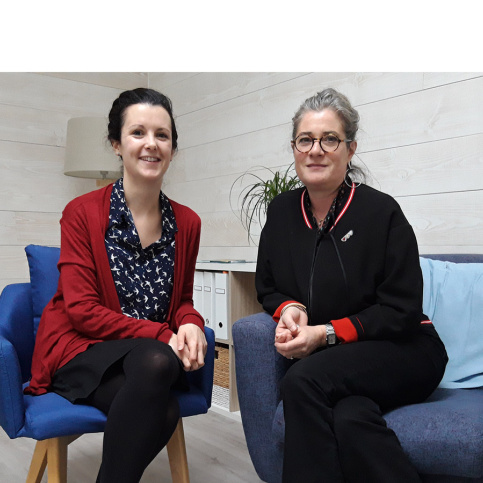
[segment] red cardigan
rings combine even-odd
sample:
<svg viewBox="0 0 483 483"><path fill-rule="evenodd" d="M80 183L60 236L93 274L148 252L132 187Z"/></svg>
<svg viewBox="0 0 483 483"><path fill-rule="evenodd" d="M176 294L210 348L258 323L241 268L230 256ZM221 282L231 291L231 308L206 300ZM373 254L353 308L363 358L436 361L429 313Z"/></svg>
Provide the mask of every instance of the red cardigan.
<svg viewBox="0 0 483 483"><path fill-rule="evenodd" d="M60 275L56 294L43 311L37 335L32 364L32 376L29 386L24 390L28 394L40 395L48 391L52 377L56 370L65 364L78 354L86 350L90 344L106 340L133 338L151 338L167 342L182 324L192 323L204 330L203 318L193 307L192 295L195 266L199 246L201 223L197 214L187 207L171 201L178 228L176 238L174 286L166 322L162 323L136 319L123 315L112 276L104 240L108 222L112 185L73 199L66 207L61 218L61 249L58 267Z"/></svg>

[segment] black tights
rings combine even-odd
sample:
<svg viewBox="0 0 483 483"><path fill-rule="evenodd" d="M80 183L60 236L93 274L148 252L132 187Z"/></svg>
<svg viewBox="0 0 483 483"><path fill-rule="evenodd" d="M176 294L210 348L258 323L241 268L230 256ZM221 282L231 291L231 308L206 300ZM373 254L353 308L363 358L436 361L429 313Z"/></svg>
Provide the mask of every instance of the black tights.
<svg viewBox="0 0 483 483"><path fill-rule="evenodd" d="M156 340L147 339L132 350L122 359L107 370L99 386L87 399L87 403L98 408L108 415L104 435L102 464L97 479L97 483L138 483L144 471L149 464L168 442L176 427L179 417L179 406L177 400L170 392L171 387L177 379L181 369L176 356L169 346Z"/></svg>

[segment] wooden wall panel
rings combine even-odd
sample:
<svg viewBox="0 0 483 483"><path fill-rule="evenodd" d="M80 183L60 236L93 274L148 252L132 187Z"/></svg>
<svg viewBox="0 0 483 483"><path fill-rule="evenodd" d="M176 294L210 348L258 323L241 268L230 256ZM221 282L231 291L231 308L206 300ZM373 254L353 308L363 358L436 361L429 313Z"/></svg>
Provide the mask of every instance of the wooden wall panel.
<svg viewBox="0 0 483 483"><path fill-rule="evenodd" d="M105 116L115 98L138 75L121 74L116 84L115 74L50 75L30 73L0 73L0 289L7 284L28 280L28 270L24 247L31 243L57 246L60 242L60 232L59 221L63 208L73 198L96 188L95 181L64 176L63 170L65 139L68 118L79 116Z"/></svg>
<svg viewBox="0 0 483 483"><path fill-rule="evenodd" d="M60 230L59 221L60 217L58 213L15 212L9 211L0 211L0 246L11 245L25 246L29 244L34 244L56 246L60 246Z"/></svg>
<svg viewBox="0 0 483 483"><path fill-rule="evenodd" d="M185 81L185 80L199 75L201 73L195 72L150 72L148 76L148 87L158 90L166 94L165 89L170 86L174 86L181 82Z"/></svg>
<svg viewBox="0 0 483 483"><path fill-rule="evenodd" d="M276 85L307 74L297 73L242 73L232 72L221 75L217 73L200 73L188 76L178 77L177 83L165 82L159 78L154 79L150 76L151 83L156 84L158 89L169 96L175 109L175 115L180 116L214 106L239 97L244 98L247 94L267 88L271 88ZM172 75L166 75L166 79L170 79ZM187 90L191 95L186 96Z"/></svg>
<svg viewBox="0 0 483 483"><path fill-rule="evenodd" d="M184 202L201 214L204 223L200 256L222 258L252 257L257 248L248 243L240 223L230 208L229 187L242 172L262 166L274 168L286 167L293 161L290 146L291 118L302 101L324 87L333 86L347 95L361 114L358 160L368 167L372 176L369 184L396 197L415 228L423 252L483 251L483 235L479 204L482 190L483 161L481 153L483 146L483 75L479 73L300 73L270 84L271 74L224 74L202 73L183 75L158 74L150 79L150 87L162 89L173 99L175 112L178 104L178 127L180 134L180 150L166 176L165 191L176 200Z"/></svg>
<svg viewBox="0 0 483 483"><path fill-rule="evenodd" d="M0 73L0 285L29 279L23 247L29 243L58 244L60 212L70 199L95 188L95 181L65 177L62 173L67 119L84 115L106 116L114 98L124 89L145 85L162 91L172 98L180 136L180 149L167 174L164 190L175 200L187 204L200 214L203 222L200 258L238 258L255 259L257 247L247 242L247 235L230 206L230 188L234 180L248 169L257 170L262 166L278 169L292 163L290 144L292 115L304 99L325 87L332 86L346 93L361 114L361 128L358 153L361 161L367 165L373 176L372 185L395 196L415 229L422 253L483 251L483 237L481 216L483 167L482 151L483 143L483 75L479 73L212 73L187 72L172 73ZM239 184L233 193L238 193L244 184Z"/></svg>
<svg viewBox="0 0 483 483"><path fill-rule="evenodd" d="M225 176L231 174L243 174L249 169L263 166L273 168L291 164L293 158L290 144L291 134L291 127L288 122L274 127L212 142L185 149L183 147L185 137L189 137L189 130L184 131L180 136L180 150L171 164L167 178L176 182L195 181L202 178L215 179L219 176Z"/></svg>
<svg viewBox="0 0 483 483"><path fill-rule="evenodd" d="M4 280L13 279L18 279L25 280L29 278L28 266L25 262L26 260L25 247L21 246L1 246L0 253L1 278Z"/></svg>
<svg viewBox="0 0 483 483"><path fill-rule="evenodd" d="M479 77L481 76L481 73L475 73L447 72L436 72L432 73L424 73L424 80L423 87L425 89L443 85L453 82L458 82L469 79Z"/></svg>
<svg viewBox="0 0 483 483"><path fill-rule="evenodd" d="M359 161L364 163L371 172L373 179L372 185L378 189L396 196L423 194L435 194L456 191L468 191L482 189L483 169L482 151L483 143L483 134L471 135L412 145L379 150L361 154Z"/></svg>
<svg viewBox="0 0 483 483"><path fill-rule="evenodd" d="M371 151L400 146L404 146L463 136L467 136L483 132L483 116L480 102L483 98L483 77L458 82L394 98L365 105L359 108L361 119L360 126L362 130L358 148L359 152Z"/></svg>
<svg viewBox="0 0 483 483"><path fill-rule="evenodd" d="M63 79L32 73L0 73L0 104L38 109L48 111L69 113L70 117L91 115L96 116L106 116L113 101L122 90Z"/></svg>
<svg viewBox="0 0 483 483"><path fill-rule="evenodd" d="M40 110L27 107L0 104L0 140L17 142L40 145L60 146L65 145L66 128L68 119L71 117L68 113L61 112Z"/></svg>
<svg viewBox="0 0 483 483"><path fill-rule="evenodd" d="M178 117L179 131L188 133L185 148L207 143L272 127L284 123L289 123L295 112L304 99L325 87L332 86L338 88L350 97L356 106L383 98L397 96L420 89L422 85L422 74L404 74L399 78L389 74L385 76L376 74L358 75L345 73L337 74L312 74L303 76L240 96L235 97L222 103L216 103L208 108L197 110ZM169 89L166 93L170 95Z"/></svg>
<svg viewBox="0 0 483 483"><path fill-rule="evenodd" d="M148 73L122 72L45 72L40 74L50 77L57 77L57 78L97 85L101 86L110 87L126 90L141 87L148 87Z"/></svg>
<svg viewBox="0 0 483 483"><path fill-rule="evenodd" d="M201 241L201 245L206 246L218 246L241 247L247 246L247 234L233 212L214 212L200 215L202 223ZM219 257L224 258L220 253Z"/></svg>
<svg viewBox="0 0 483 483"><path fill-rule="evenodd" d="M420 245L429 247L437 253L439 246L463 247L468 246L480 246L479 253L483 253L483 212L481 208L483 204L483 190L475 191L447 193L396 198L413 228Z"/></svg>
<svg viewBox="0 0 483 483"><path fill-rule="evenodd" d="M45 212L60 212L71 199L95 188L95 181L63 176L64 148L58 147L17 142L0 142L0 188L1 210Z"/></svg>

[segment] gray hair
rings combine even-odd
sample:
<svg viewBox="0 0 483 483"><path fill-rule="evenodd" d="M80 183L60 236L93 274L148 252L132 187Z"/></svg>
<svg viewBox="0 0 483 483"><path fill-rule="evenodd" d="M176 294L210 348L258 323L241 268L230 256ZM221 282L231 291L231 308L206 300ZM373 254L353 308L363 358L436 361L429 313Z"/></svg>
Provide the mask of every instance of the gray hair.
<svg viewBox="0 0 483 483"><path fill-rule="evenodd" d="M328 88L305 100L299 108L292 119L293 125L292 139L294 140L299 126L303 116L308 112L313 111L319 112L325 109L330 109L337 113L342 123L345 133L347 139L353 142L356 138L356 134L358 130L359 116L358 112L354 109L346 96L332 88Z"/></svg>
<svg viewBox="0 0 483 483"><path fill-rule="evenodd" d="M345 134L347 147L349 147L351 141L355 141L358 129L360 116L356 109L352 107L351 103L345 95L332 88L326 88L313 96L305 100L299 108L292 119L293 127L292 136L292 140L295 140L300 123L305 114L312 111L319 112L325 109L331 109L337 114L342 124ZM359 166L354 166L352 162L349 164L350 174L346 172L346 176L351 181L365 182L370 178L369 171Z"/></svg>

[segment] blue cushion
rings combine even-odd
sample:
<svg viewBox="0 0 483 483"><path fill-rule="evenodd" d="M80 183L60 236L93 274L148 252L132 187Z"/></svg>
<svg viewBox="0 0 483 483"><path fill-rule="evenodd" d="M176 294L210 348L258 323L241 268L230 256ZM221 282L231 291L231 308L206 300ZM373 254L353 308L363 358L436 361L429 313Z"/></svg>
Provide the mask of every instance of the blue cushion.
<svg viewBox="0 0 483 483"><path fill-rule="evenodd" d="M85 433L100 432L104 430L106 419L106 415L101 411L95 407L70 403L68 400L52 392L38 396L24 395L25 413L25 422L24 426L17 436L33 438L37 440L41 440L54 437Z"/></svg>
<svg viewBox="0 0 483 483"><path fill-rule="evenodd" d="M423 309L425 313L433 322L440 336L444 343L449 357L449 361L440 387L453 388L471 388L483 386L483 352L480 347L483 339L483 263L455 263L438 261L420 258L424 281L424 292Z"/></svg>
<svg viewBox="0 0 483 483"><path fill-rule="evenodd" d="M483 389L457 390L439 388L423 403L401 407L384 414L389 427L394 430L404 449L420 473L454 475L475 478L483 474L483 414L481 410L483 403ZM272 434L274 443L283 448L285 426L283 412L283 402L279 402L273 421Z"/></svg>
<svg viewBox="0 0 483 483"><path fill-rule="evenodd" d="M32 291L32 300L34 320L34 337L36 335L42 312L46 305L55 294L57 289L59 274L57 267L60 255L60 249L56 247L51 247L35 245L28 245L25 249L27 256L30 274L30 278Z"/></svg>
<svg viewBox="0 0 483 483"><path fill-rule="evenodd" d="M24 395L25 413L25 423L23 427L14 437L29 437L39 440L60 436L86 433L103 432L106 420L106 415L96 407L71 403L66 399L52 392L38 396ZM181 417L186 417L206 413L209 408L201 390L192 386L189 392L174 392L179 401Z"/></svg>
<svg viewBox="0 0 483 483"><path fill-rule="evenodd" d="M406 406L390 411L384 416L388 424L396 433L405 451L421 473L452 475L463 476L471 478L480 477L483 473L483 413L481 409L483 405L483 389L443 389L439 388L424 403Z"/></svg>

